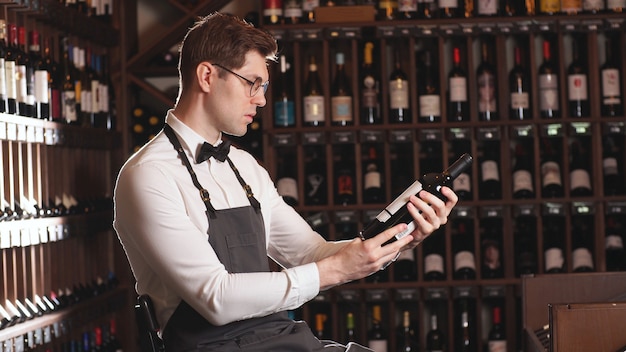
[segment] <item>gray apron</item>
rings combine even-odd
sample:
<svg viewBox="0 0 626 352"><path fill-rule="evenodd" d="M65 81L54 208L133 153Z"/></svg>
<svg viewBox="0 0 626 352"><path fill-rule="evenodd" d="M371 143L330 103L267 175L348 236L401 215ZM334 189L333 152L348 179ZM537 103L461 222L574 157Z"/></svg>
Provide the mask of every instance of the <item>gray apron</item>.
<svg viewBox="0 0 626 352"><path fill-rule="evenodd" d="M289 352L307 351L345 351L345 347L334 347L324 348L325 344L316 338L305 322L296 322L288 318L286 312L280 312L262 317L233 322L222 326L216 326L210 323L183 300L176 309L163 331L163 338L167 352L192 351L281 351ZM252 205L216 211L210 203L208 192L201 187L182 148L178 139L169 125L165 125L164 131L190 173L194 185L199 189L207 209L206 214L210 224L209 235L209 242L222 263L230 273L263 272L270 272L266 249L266 245L263 219L260 210L260 205L230 159L227 160L247 195Z"/></svg>

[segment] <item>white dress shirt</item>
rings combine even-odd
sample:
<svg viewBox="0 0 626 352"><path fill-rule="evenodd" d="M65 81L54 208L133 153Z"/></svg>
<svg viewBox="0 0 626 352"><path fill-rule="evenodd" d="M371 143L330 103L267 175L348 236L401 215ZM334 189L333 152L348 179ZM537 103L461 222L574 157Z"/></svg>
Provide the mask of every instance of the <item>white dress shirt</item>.
<svg viewBox="0 0 626 352"><path fill-rule="evenodd" d="M218 325L296 308L315 297L319 291L319 274L315 261L337 252L346 242L327 242L291 207L284 202L266 170L248 153L232 146L229 156L260 203L264 222L268 256L286 269L279 272L229 274L225 269L207 240L208 223L205 206L177 152L164 133L160 133L130 158L120 170L115 190L115 210L114 227L124 248L136 280L136 289L139 294L148 294L153 299L158 320L163 329L182 298L213 325ZM212 204L216 210L250 205L244 191L227 162L220 162L212 158L200 164L195 164L195 157L205 140L174 116L170 110L166 120L178 137L201 185L208 190Z"/></svg>

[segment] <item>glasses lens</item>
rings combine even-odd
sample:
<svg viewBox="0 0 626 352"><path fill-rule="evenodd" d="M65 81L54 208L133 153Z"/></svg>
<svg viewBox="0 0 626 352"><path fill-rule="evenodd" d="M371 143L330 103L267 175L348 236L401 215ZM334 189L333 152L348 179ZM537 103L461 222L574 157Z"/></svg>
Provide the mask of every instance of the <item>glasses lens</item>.
<svg viewBox="0 0 626 352"><path fill-rule="evenodd" d="M258 92L260 89L262 85L262 79L259 77L257 77L251 86L251 92L250 90L251 96L255 96Z"/></svg>

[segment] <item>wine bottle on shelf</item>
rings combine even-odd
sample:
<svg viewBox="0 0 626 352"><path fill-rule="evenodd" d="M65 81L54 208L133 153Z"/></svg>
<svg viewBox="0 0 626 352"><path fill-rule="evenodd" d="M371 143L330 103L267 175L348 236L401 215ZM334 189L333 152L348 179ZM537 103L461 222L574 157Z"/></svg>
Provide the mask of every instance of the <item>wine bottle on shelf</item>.
<svg viewBox="0 0 626 352"><path fill-rule="evenodd" d="M522 55L520 46L516 46L514 50L514 66L509 75L510 97L510 114L509 118L512 120L525 120L532 119L530 100L530 78L526 69L522 63Z"/></svg>
<svg viewBox="0 0 626 352"><path fill-rule="evenodd" d="M565 229L565 221L563 216L543 216L543 235L544 241L543 245L544 255L545 273L563 273L565 269L565 260L564 256L565 240L564 227Z"/></svg>
<svg viewBox="0 0 626 352"><path fill-rule="evenodd" d="M335 176L334 177L334 203L340 205L345 205L354 204L356 200L356 185L354 171L355 167L354 156L354 145L342 145L336 147L336 152L337 159L334 165Z"/></svg>
<svg viewBox="0 0 626 352"><path fill-rule="evenodd" d="M626 235L626 229L624 221L620 218L623 216L616 214L607 214L605 218L606 219L605 234L605 249L606 271L622 271L626 270L626 252L624 248L624 238Z"/></svg>
<svg viewBox="0 0 626 352"><path fill-rule="evenodd" d="M320 6L320 0L302 0L302 12L303 21L306 23L314 23L316 22L315 13L314 9Z"/></svg>
<svg viewBox="0 0 626 352"><path fill-rule="evenodd" d="M5 60L8 48L7 43L7 27L5 19L0 19L0 113L6 113L8 101L7 100L7 90L6 73Z"/></svg>
<svg viewBox="0 0 626 352"><path fill-rule="evenodd" d="M295 110L293 94L293 87L289 84L293 81L290 69L290 63L288 63L285 55L281 55L279 59L279 74L277 87L274 100L274 125L277 127L291 127L295 125Z"/></svg>
<svg viewBox="0 0 626 352"><path fill-rule="evenodd" d="M471 169L463 171L453 182L452 187L460 201L461 200L473 200L472 184L471 173L472 173ZM464 139L456 138L451 141L454 158L458 158L467 151L471 150L471 139Z"/></svg>
<svg viewBox="0 0 626 352"><path fill-rule="evenodd" d="M515 272L517 277L537 273L537 257L536 234L537 233L536 220L535 216L529 215L519 215L515 218L514 235L513 234L515 250Z"/></svg>
<svg viewBox="0 0 626 352"><path fill-rule="evenodd" d="M292 206L296 206L298 203L298 199L297 166L297 162L296 155L285 152L282 156L282 162L279 163L279 171L276 186L278 193L282 196L286 203Z"/></svg>
<svg viewBox="0 0 626 352"><path fill-rule="evenodd" d="M5 52L4 59L6 84L7 104L7 113L12 114L18 114L19 112L18 107L17 92L17 58L19 54L19 49L17 45L17 27L13 24L8 23L7 26L7 33L8 45Z"/></svg>
<svg viewBox="0 0 626 352"><path fill-rule="evenodd" d="M355 320L354 313L350 312L349 311L346 315L345 336L344 341L349 342L358 340L357 339L356 333Z"/></svg>
<svg viewBox="0 0 626 352"><path fill-rule="evenodd" d="M318 68L315 60L315 56L311 56L309 60L309 70L307 79L305 85L303 102L304 108L304 123L308 126L324 126L325 120L324 97L322 86L318 72Z"/></svg>
<svg viewBox="0 0 626 352"><path fill-rule="evenodd" d="M518 199L528 199L535 198L533 170L533 158L532 154L533 150L532 141L523 140L525 141L519 140L515 147L515 158L512 177L513 187L513 198Z"/></svg>
<svg viewBox="0 0 626 352"><path fill-rule="evenodd" d="M394 281L399 282L413 282L417 281L417 265L415 259L415 250L411 249L402 251L397 259L393 265Z"/></svg>
<svg viewBox="0 0 626 352"><path fill-rule="evenodd" d="M622 167L625 153L619 147L624 145L624 139L621 135L613 134L603 135L603 157L602 161L603 167L603 188L605 196L621 195L626 192L626 188L624 184L623 169Z"/></svg>
<svg viewBox="0 0 626 352"><path fill-rule="evenodd" d="M604 12L606 10L605 1L599 0L583 0L582 8L583 12L592 14L596 14Z"/></svg>
<svg viewBox="0 0 626 352"><path fill-rule="evenodd" d="M392 0L378 0L377 20L382 21L395 20L398 16L398 1Z"/></svg>
<svg viewBox="0 0 626 352"><path fill-rule="evenodd" d="M613 48L614 41L607 39L605 45L605 61L600 68L601 102L601 108L602 116L612 117L619 116L623 116L623 98L621 94L621 70L614 52L617 47Z"/></svg>
<svg viewBox="0 0 626 352"><path fill-rule="evenodd" d="M491 121L498 120L497 103L497 78L495 69L490 61L489 48L488 42L484 39L481 43L481 61L477 69L476 76L478 99L478 113L480 121Z"/></svg>
<svg viewBox="0 0 626 352"><path fill-rule="evenodd" d="M361 73L361 123L365 125L370 124L381 124L382 122L380 111L379 84L379 80L373 65L373 57L374 45L371 41L364 44L364 55Z"/></svg>
<svg viewBox="0 0 626 352"><path fill-rule="evenodd" d="M572 268L573 272L594 272L593 249L594 233L593 226L593 217L590 215L576 215L572 217L572 228L571 232L572 242Z"/></svg>
<svg viewBox="0 0 626 352"><path fill-rule="evenodd" d="M570 146L570 159L571 157L570 166L570 196L575 197L584 197L593 195L592 189L589 152L586 148L592 147L589 139L583 146L583 142L579 140L574 140Z"/></svg>
<svg viewBox="0 0 626 352"><path fill-rule="evenodd" d="M438 69L434 68L431 50L424 51L423 72L418 87L419 113L419 122L440 122L441 118L440 97Z"/></svg>
<svg viewBox="0 0 626 352"><path fill-rule="evenodd" d="M368 343L368 347L375 351L380 352L387 352L388 348L388 340L387 333L382 326L382 309L380 305L377 304L372 306L371 326L367 333Z"/></svg>
<svg viewBox="0 0 626 352"><path fill-rule="evenodd" d="M476 329L476 318L474 310L475 309L474 305L473 298L469 297L462 297L455 300L455 321L456 323L454 331L454 341L455 347L454 351L469 352L477 352Z"/></svg>
<svg viewBox="0 0 626 352"><path fill-rule="evenodd" d="M503 255L502 250L502 243L503 233L502 218L496 217L488 217L481 220L482 230L483 232L481 238L481 256L482 260L481 271L481 277L485 279L503 278L504 274L504 264L502 259Z"/></svg>
<svg viewBox="0 0 626 352"><path fill-rule="evenodd" d="M483 148L483 156L480 163L481 177L479 185L479 195L481 199L500 199L502 196L502 186L500 178L500 154L499 156L500 141L485 141Z"/></svg>
<svg viewBox="0 0 626 352"><path fill-rule="evenodd" d="M562 157L560 151L560 139L542 137L541 140L541 173L542 187L541 194L543 198L563 197L564 193L561 172L561 163Z"/></svg>
<svg viewBox="0 0 626 352"><path fill-rule="evenodd" d="M583 0L561 0L561 12L565 14L572 15L580 14L582 11L582 4Z"/></svg>
<svg viewBox="0 0 626 352"><path fill-rule="evenodd" d="M621 13L626 12L626 0L607 0L607 2L606 7L608 11L615 13Z"/></svg>
<svg viewBox="0 0 626 352"><path fill-rule="evenodd" d="M438 0L438 10L440 18L458 18L463 17L463 6L461 6L464 0Z"/></svg>
<svg viewBox="0 0 626 352"><path fill-rule="evenodd" d="M327 335L325 327L327 318L327 315L323 313L316 313L315 316L315 329L316 337L319 339L326 339Z"/></svg>
<svg viewBox="0 0 626 352"><path fill-rule="evenodd" d="M33 63L35 109L34 110L34 116L40 119L47 120L51 119L50 108L50 88L49 83L51 79L50 67L49 50L44 48L44 55L40 55L40 37L38 31L30 31L30 45L31 59Z"/></svg>
<svg viewBox="0 0 626 352"><path fill-rule="evenodd" d="M444 352L446 344L444 335L438 326L438 319L437 314L433 313L430 318L430 329L426 336L426 352Z"/></svg>
<svg viewBox="0 0 626 352"><path fill-rule="evenodd" d="M345 67L345 55L341 52L336 54L336 66L334 80L331 89L331 114L332 124L336 126L345 126L353 124L352 99L351 81L348 79Z"/></svg>
<svg viewBox="0 0 626 352"><path fill-rule="evenodd" d="M507 16L523 16L527 15L527 8L525 3L528 3L524 1L512 0L504 0L500 8L501 14Z"/></svg>
<svg viewBox="0 0 626 352"><path fill-rule="evenodd" d="M416 332L411 320L410 312L406 309L402 314L402 325L398 326L397 333L396 350L399 352L417 352L419 349Z"/></svg>
<svg viewBox="0 0 626 352"><path fill-rule="evenodd" d="M406 230L396 235L391 241L401 238L409 234L415 229L415 225L406 207L408 200L411 195L416 195L423 189L435 195L444 201L448 200L439 192L443 186L451 187L451 183L460 173L471 165L472 161L472 157L468 154L464 154L447 169L441 173L430 173L426 174L410 186L391 203L368 224L364 228L359 234L361 238L366 239L373 237L386 229L395 225L401 222L409 224Z"/></svg>
<svg viewBox="0 0 626 352"><path fill-rule="evenodd" d="M474 237L473 224L470 219L460 219L460 218L453 222L455 223L452 238L452 243L454 259L454 280L472 280L476 278L476 265L474 251Z"/></svg>
<svg viewBox="0 0 626 352"><path fill-rule="evenodd" d="M409 0L411 1L398 1L398 19L418 19L418 1Z"/></svg>
<svg viewBox="0 0 626 352"><path fill-rule="evenodd" d="M498 16L500 11L499 6L499 1L487 0L475 0L476 10L476 15L480 17L487 16Z"/></svg>
<svg viewBox="0 0 626 352"><path fill-rule="evenodd" d="M418 9L419 15L418 13L419 18L426 19L433 19L437 17L438 13L437 9L438 1L439 0L420 0L422 1L418 1Z"/></svg>
<svg viewBox="0 0 626 352"><path fill-rule="evenodd" d="M367 155L364 159L364 169L363 183L364 187L363 194L363 203L382 203L385 201L385 197L383 185L383 177L381 172L384 168L380 160L377 146L373 145L369 145L366 149Z"/></svg>
<svg viewBox="0 0 626 352"><path fill-rule="evenodd" d="M424 240L423 246L424 268L424 281L442 281L446 279L445 268L445 232L443 228L439 228L432 233L428 238Z"/></svg>
<svg viewBox="0 0 626 352"><path fill-rule="evenodd" d="M539 15L555 15L559 14L561 7L560 0L539 0L537 6Z"/></svg>
<svg viewBox="0 0 626 352"><path fill-rule="evenodd" d="M283 0L263 0L263 23L267 25L275 25L280 24L283 20Z"/></svg>
<svg viewBox="0 0 626 352"><path fill-rule="evenodd" d="M65 122L69 124L78 124L78 112L77 99L75 85L76 79L71 59L72 51L67 36L60 39L63 56L62 58L63 64L63 79L61 95L62 111L62 117Z"/></svg>
<svg viewBox="0 0 626 352"><path fill-rule="evenodd" d="M487 347L489 352L507 351L506 330L502 321L501 307L495 305L492 310L492 325L489 331Z"/></svg>
<svg viewBox="0 0 626 352"><path fill-rule="evenodd" d="M394 51L394 69L390 75L389 84L389 118L391 123L411 123L411 116L409 94L409 86L408 77L401 66L399 49L397 47Z"/></svg>
<svg viewBox="0 0 626 352"><path fill-rule="evenodd" d="M578 42L583 37L577 36L572 39L572 55L573 59L568 68L568 100L570 117L585 117L589 116L589 112L588 83L588 76L586 66L580 56Z"/></svg>
<svg viewBox="0 0 626 352"><path fill-rule="evenodd" d="M323 147L312 146L307 148L305 154L308 159L305 165L305 205L323 205L327 204L327 172L326 163L323 157L325 155Z"/></svg>
<svg viewBox="0 0 626 352"><path fill-rule="evenodd" d="M284 7L283 11L284 17L284 22L287 24L296 24L302 22L303 18L303 13L301 0L284 0Z"/></svg>
<svg viewBox="0 0 626 352"><path fill-rule="evenodd" d="M448 75L448 122L467 121L470 119L468 102L468 84L467 75L461 64L460 49L457 47L453 47L453 67Z"/></svg>
<svg viewBox="0 0 626 352"><path fill-rule="evenodd" d="M550 42L547 40L543 40L543 61L538 70L539 74L538 85L539 107L541 118L556 118L560 117L559 90L559 84L558 71L552 61Z"/></svg>
<svg viewBox="0 0 626 352"><path fill-rule="evenodd" d="M19 115L30 117L35 117L34 90L34 74L33 63L27 49L26 36L26 29L22 26L18 26L18 43L19 51L16 68L17 72L18 106Z"/></svg>

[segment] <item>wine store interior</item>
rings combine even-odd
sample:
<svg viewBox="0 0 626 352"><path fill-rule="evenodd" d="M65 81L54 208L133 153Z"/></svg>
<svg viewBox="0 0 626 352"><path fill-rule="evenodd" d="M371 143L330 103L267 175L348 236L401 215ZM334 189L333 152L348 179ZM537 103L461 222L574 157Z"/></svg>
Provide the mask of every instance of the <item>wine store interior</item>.
<svg viewBox="0 0 626 352"><path fill-rule="evenodd" d="M451 188L459 199L445 222L416 247L402 252L389 266L366 277L326 289L286 314L295 321L305 321L316 338L345 344L352 341L375 351L519 352L626 351L626 248L626 0L0 0L0 216L0 352L131 351L163 351L159 322L149 325L151 301L138 301L135 277L114 226L116 178L125 162L164 129L167 113L176 103L179 90L178 64L180 43L197 20L217 11L237 16L274 37L279 47L275 62L268 62L269 80L265 100L243 136L222 135L235 146L248 152L270 175L281 198L327 241L355 240L399 199L401 208L415 189L438 193L442 185ZM284 270L268 258L272 272Z"/></svg>

